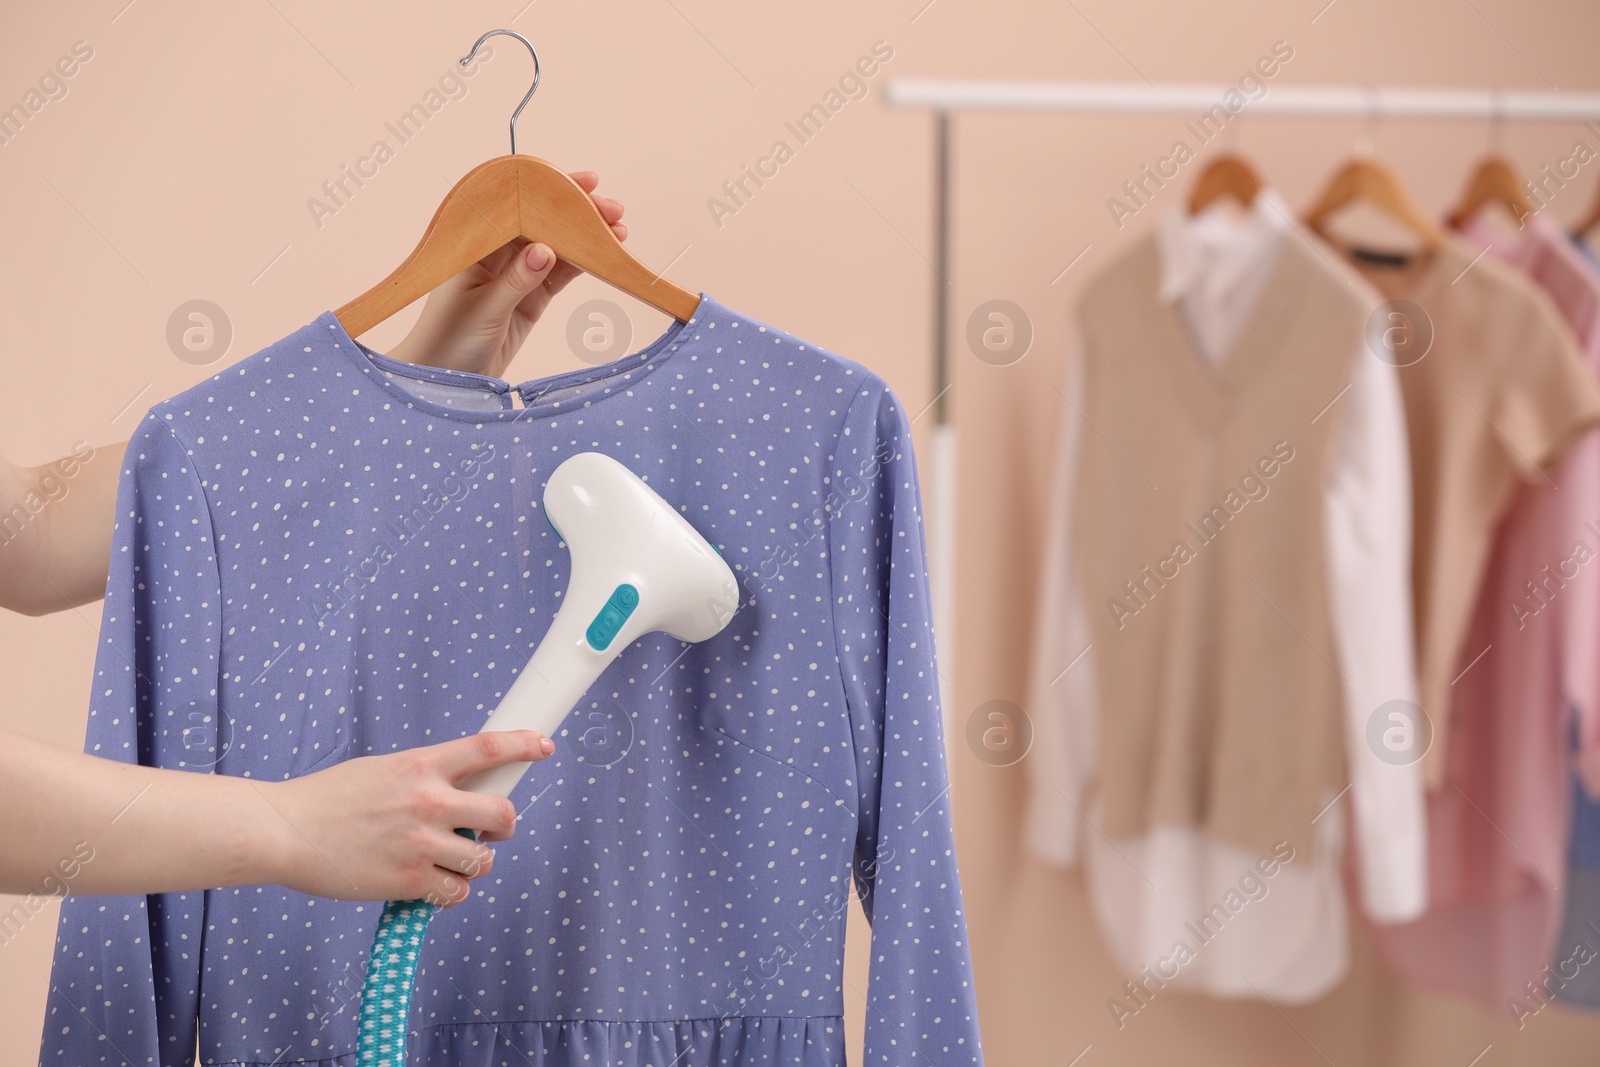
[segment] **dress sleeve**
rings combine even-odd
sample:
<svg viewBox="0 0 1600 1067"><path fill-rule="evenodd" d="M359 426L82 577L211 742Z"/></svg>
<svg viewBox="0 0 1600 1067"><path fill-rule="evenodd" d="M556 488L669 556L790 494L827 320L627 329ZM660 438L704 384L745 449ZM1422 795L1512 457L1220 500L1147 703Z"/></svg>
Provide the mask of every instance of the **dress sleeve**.
<svg viewBox="0 0 1600 1067"><path fill-rule="evenodd" d="M858 818L853 864L856 888L873 931L863 1061L870 1067L965 1067L982 1063L966 922L954 845L918 481L906 416L883 382L870 378L853 399L833 459L827 502L836 642L854 741Z"/></svg>
<svg viewBox="0 0 1600 1067"><path fill-rule="evenodd" d="M218 702L220 582L210 517L202 486L186 452L162 418L152 412L128 442L117 498L117 516L95 666L85 749L89 754L124 762L209 773L219 759ZM195 1062L204 893L67 898L62 906L40 1055L41 1067L93 1067L97 1065L189 1065Z"/></svg>

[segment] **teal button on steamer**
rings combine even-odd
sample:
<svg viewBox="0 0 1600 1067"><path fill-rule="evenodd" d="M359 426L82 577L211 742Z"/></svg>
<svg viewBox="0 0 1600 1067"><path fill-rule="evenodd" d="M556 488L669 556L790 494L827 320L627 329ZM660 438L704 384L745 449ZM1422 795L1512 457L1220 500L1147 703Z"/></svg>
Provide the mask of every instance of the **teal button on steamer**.
<svg viewBox="0 0 1600 1067"><path fill-rule="evenodd" d="M738 584L724 558L669 504L622 464L600 453L580 453L560 464L552 473L543 497L546 516L571 553L571 572L567 591L545 636L482 729L488 731L531 729L553 739L565 717L622 651L645 634L661 631L683 642L702 642L721 632L738 608ZM404 1067L412 988L417 964L434 906L425 900L389 901L382 911L369 960L358 1027L357 1067ZM515 762L463 779L462 789L509 797L531 764Z"/></svg>

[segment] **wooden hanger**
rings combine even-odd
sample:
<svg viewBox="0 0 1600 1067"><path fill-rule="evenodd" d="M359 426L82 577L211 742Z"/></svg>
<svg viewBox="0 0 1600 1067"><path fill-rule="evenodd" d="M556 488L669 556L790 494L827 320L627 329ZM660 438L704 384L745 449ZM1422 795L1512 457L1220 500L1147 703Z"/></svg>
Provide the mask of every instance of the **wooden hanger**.
<svg viewBox="0 0 1600 1067"><path fill-rule="evenodd" d="M1506 209L1516 220L1520 228L1526 218L1534 214L1534 209L1523 188L1517 172L1503 156L1489 155L1482 160L1470 179L1460 202L1447 219L1451 229L1459 229L1486 205L1497 204Z"/></svg>
<svg viewBox="0 0 1600 1067"><path fill-rule="evenodd" d="M1364 200L1379 208L1423 238L1429 247L1438 247L1445 239L1442 229L1417 208L1396 176L1385 166L1373 159L1357 157L1348 162L1331 178L1318 199L1304 217L1305 223L1320 235L1326 237L1326 224L1337 211L1358 200Z"/></svg>
<svg viewBox="0 0 1600 1067"><path fill-rule="evenodd" d="M357 338L467 267L520 236L549 246L556 256L683 322L690 319L701 298L661 277L627 252L587 194L564 172L542 159L516 154L515 121L539 85L538 55L529 41L517 32L498 28L484 34L460 63L465 67L488 37L504 34L514 37L527 46L536 64L533 84L511 118L511 155L494 158L472 169L452 188L438 208L415 249L387 278L334 312L348 334Z"/></svg>
<svg viewBox="0 0 1600 1067"><path fill-rule="evenodd" d="M1246 208L1252 204L1263 183L1255 169L1239 155L1227 154L1216 159L1201 175L1191 192L1189 203L1189 214L1199 214L1203 209L1224 196L1230 196Z"/></svg>

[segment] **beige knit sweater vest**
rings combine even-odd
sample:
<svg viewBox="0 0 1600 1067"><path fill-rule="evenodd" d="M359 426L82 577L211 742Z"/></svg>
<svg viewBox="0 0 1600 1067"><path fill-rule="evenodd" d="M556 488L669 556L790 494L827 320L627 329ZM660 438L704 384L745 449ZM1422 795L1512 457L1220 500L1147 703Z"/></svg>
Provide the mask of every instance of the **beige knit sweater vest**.
<svg viewBox="0 0 1600 1067"><path fill-rule="evenodd" d="M1262 295L1230 350L1212 364L1192 344L1178 308L1158 302L1158 252L1153 238L1143 241L1088 285L1080 304L1085 392L1073 512L1076 565L1091 626L1100 713L1097 782L1103 832L1113 839L1143 834L1157 825L1203 830L1217 840L1264 852L1282 840L1309 852L1313 817L1345 786L1341 680L1331 621L1323 531L1324 491L1341 408L1333 402L1347 383L1368 311L1353 288L1301 240L1286 236Z"/></svg>

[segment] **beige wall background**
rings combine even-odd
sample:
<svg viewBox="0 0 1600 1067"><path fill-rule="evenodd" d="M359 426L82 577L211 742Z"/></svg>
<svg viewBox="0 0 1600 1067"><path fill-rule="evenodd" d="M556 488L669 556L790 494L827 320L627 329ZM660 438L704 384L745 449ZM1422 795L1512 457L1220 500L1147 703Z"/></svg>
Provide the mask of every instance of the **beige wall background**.
<svg viewBox="0 0 1600 1067"><path fill-rule="evenodd" d="M529 82L529 60L507 39L403 146L384 127L426 96L485 28L512 26L540 47L545 80L518 127L523 151L602 173L602 190L627 201L633 251L681 284L878 369L915 413L931 399L931 120L884 105L883 83L894 76L935 75L1131 81L1233 81L1281 39L1295 54L1272 83L1599 89L1600 6L1568 0L1315 0L988 2L910 0L755 7L723 0L560 3L550 0L397 5L269 0L234 5L96 0L13 8L0 17L0 106L20 100L80 40L94 53L0 152L0 452L25 463L125 437L147 407L366 290L408 253L446 189L471 166L506 149L505 121ZM1178 119L976 115L955 122L951 407L960 429L960 565L955 646L941 649L956 678L955 723L992 698L1023 702L1030 614L1068 306L1078 286L1182 193L1172 186L1118 231L1104 201L1182 134ZM1600 1020L1550 1007L1520 1031L1473 1008L1402 986L1358 943L1352 976L1324 1002L1298 1009L1164 994L1119 1033L1105 1005L1122 981L1098 942L1078 877L1028 862L1017 842L1025 762L999 769L975 760L957 733L957 823L989 1063L1002 1067L1044 1064L1592 1064ZM0 727L79 748L100 612L93 607L36 620L0 615ZM1304 205L1361 132L1361 121L1273 119L1245 114L1227 135L1295 205ZM1428 210L1444 211L1489 140L1484 124L1385 120L1376 145ZM770 145L880 39L895 52L870 86L735 213L716 221L706 202ZM0 950L0 1065L34 1062L57 913L49 907ZM994 297L1022 305L1036 329L1030 354L1007 368L980 363L961 339L971 309ZM609 290L585 279L563 296L507 375L517 382L579 365L564 336L572 308ZM231 321L232 344L207 367L177 359L166 338L169 315L191 299L215 301ZM1507 125L1502 147L1528 172L1566 156L1582 130L1574 123ZM394 155L319 224L306 202L384 139ZM1568 221L1588 208L1600 173L1596 163L1557 196L1550 211ZM621 296L638 346L664 328L664 317ZM402 337L414 308L367 337L379 349ZM865 943L854 937L852 982L864 988Z"/></svg>

